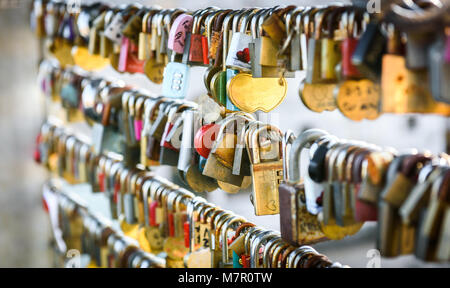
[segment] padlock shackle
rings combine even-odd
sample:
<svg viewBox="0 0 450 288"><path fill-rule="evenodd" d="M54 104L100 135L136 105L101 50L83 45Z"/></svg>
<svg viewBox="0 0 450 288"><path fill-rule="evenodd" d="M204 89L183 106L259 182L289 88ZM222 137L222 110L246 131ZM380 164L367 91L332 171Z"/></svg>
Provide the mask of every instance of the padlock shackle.
<svg viewBox="0 0 450 288"><path fill-rule="evenodd" d="M290 183L299 183L301 179L300 176L300 163L301 151L305 148L309 148L311 144L319 138L325 135L328 135L328 132L318 129L310 129L301 133L295 140L292 144L291 149L289 155L289 162L290 166L289 166L287 182Z"/></svg>
<svg viewBox="0 0 450 288"><path fill-rule="evenodd" d="M209 215L213 212L218 208L216 205L210 203L206 203L202 208L199 214L199 221L204 224L207 224L208 215Z"/></svg>
<svg viewBox="0 0 450 288"><path fill-rule="evenodd" d="M245 12L242 16L241 14L242 20L242 22L239 31L241 33L246 33L249 27L250 22L253 16L254 17L258 11L257 9L248 9L250 10L246 11ZM240 20L238 20L236 24L236 27L232 27L236 30L233 31L237 31L237 29L239 25Z"/></svg>
<svg viewBox="0 0 450 288"><path fill-rule="evenodd" d="M150 192L150 189L152 184L155 179L154 178L150 178L145 180L141 187L143 201L144 211L144 227L149 227L150 225L149 205L148 200Z"/></svg>
<svg viewBox="0 0 450 288"><path fill-rule="evenodd" d="M228 32L230 28L230 24L232 24L231 20L235 17L238 12L234 11L225 16L222 27L222 59L223 71L226 71L226 60L228 52L229 40ZM220 49L220 47L217 48Z"/></svg>
<svg viewBox="0 0 450 288"><path fill-rule="evenodd" d="M232 218L237 217L232 211L224 211L226 212L217 219L216 217L217 223L216 221L215 229L214 233L217 241L221 240L220 239L222 228L223 226L228 220Z"/></svg>
<svg viewBox="0 0 450 288"><path fill-rule="evenodd" d="M302 258L308 254L317 254L318 256L318 252L313 248L309 246L304 246L297 248L297 249L290 253L287 260L287 267L293 268L297 267L299 261L303 259ZM293 257L289 257L289 256L294 255Z"/></svg>
<svg viewBox="0 0 450 288"><path fill-rule="evenodd" d="M260 234L254 238L251 244L250 257L250 267L255 268L259 268L259 251L260 245L266 241L273 239L280 236L281 235L277 232L268 230Z"/></svg>
<svg viewBox="0 0 450 288"><path fill-rule="evenodd" d="M250 227L246 234L245 233L244 244L244 250L246 255L250 256L250 242L253 238L255 236L265 231L267 231L260 227L254 226L255 227Z"/></svg>
<svg viewBox="0 0 450 288"><path fill-rule="evenodd" d="M238 222L243 223L248 221L244 218L239 216L235 216L229 219L228 219L226 223L225 222L221 229L222 247L222 260L224 264L229 263L228 247L228 243L227 234L228 230L231 229L231 225Z"/></svg>
<svg viewBox="0 0 450 288"><path fill-rule="evenodd" d="M282 252L289 247L291 245L283 241L279 242L281 243L275 245L271 258L267 260L271 262L271 268L277 268L279 267L275 264L278 264L278 260L281 252Z"/></svg>
<svg viewBox="0 0 450 288"><path fill-rule="evenodd" d="M243 121L250 122L254 120L254 117L250 118L251 115L247 113L239 111L239 112L234 113L216 124L220 125L219 130L218 130L216 139L213 144L213 147L211 147L211 152L209 153L215 153L216 150L218 146L222 140L224 136L225 132L224 130L228 127L229 124L235 121L241 120Z"/></svg>
<svg viewBox="0 0 450 288"><path fill-rule="evenodd" d="M268 13L268 9L266 8L265 8L258 10L253 16L251 20L250 26L251 30L251 34L253 41L261 35L258 34L259 32L257 28L259 18L265 13Z"/></svg>
<svg viewBox="0 0 450 288"><path fill-rule="evenodd" d="M218 219L216 216L215 220L217 221L215 225L213 230L216 230L212 233L214 233L215 243L220 244L220 238L221 234L220 234L224 223L228 221L231 218L236 217L236 216L233 212L229 211L224 211L224 212Z"/></svg>
<svg viewBox="0 0 450 288"><path fill-rule="evenodd" d="M178 194L176 190L170 190L166 198L166 203L168 212L171 213L176 212L176 199L181 195L179 194Z"/></svg>
<svg viewBox="0 0 450 288"><path fill-rule="evenodd" d="M194 218L194 212L196 212L199 205L205 205L207 201L203 198L198 196L196 196L190 200L187 204L186 213L187 211L187 220L189 224L189 250L191 253L195 244L195 240L193 236L195 232L194 223L195 219Z"/></svg>
<svg viewBox="0 0 450 288"><path fill-rule="evenodd" d="M348 158L354 153L357 152L360 147L353 144L351 144L351 145L343 149L338 155L336 159L335 166L337 173L337 178L341 181L345 181L345 174L347 162Z"/></svg>
<svg viewBox="0 0 450 288"><path fill-rule="evenodd" d="M341 140L336 143L332 144L332 145L327 153L327 158L328 160L326 161L327 165L325 168L326 170L327 179L328 183L330 183L335 180L336 180L337 160L341 152L345 151L352 145L345 140Z"/></svg>
<svg viewBox="0 0 450 288"><path fill-rule="evenodd" d="M243 17L244 14L249 13L249 10L251 9L244 9L246 8L239 10L233 18L232 24L232 28L231 30L233 34L237 32L239 32L238 27L242 17Z"/></svg>
<svg viewBox="0 0 450 288"><path fill-rule="evenodd" d="M296 138L296 137L293 131L289 129L285 133L282 139L282 148L283 168L283 180L287 183L289 166L287 149L290 144L291 146L293 142Z"/></svg>
<svg viewBox="0 0 450 288"><path fill-rule="evenodd" d="M253 150L252 156L253 160L252 162L253 164L257 164L261 163L261 157L259 151L259 137L262 131L273 131L277 132L280 136L280 138L283 138L282 133L279 128L273 125L267 124L266 124L254 131L251 136L252 136L251 143L253 147L248 147L248 148ZM278 155L282 154L282 145L281 147L282 141L280 141L279 144Z"/></svg>
<svg viewBox="0 0 450 288"><path fill-rule="evenodd" d="M305 37L310 38L312 37L313 32L311 28L311 23L314 13L315 13L320 9L317 7L307 7L310 9L305 9L301 14L302 25L303 29L303 33L305 34ZM299 18L300 16L300 15L298 16ZM300 33L302 32L301 30Z"/></svg>
<svg viewBox="0 0 450 288"><path fill-rule="evenodd" d="M280 235L278 235L268 240L264 246L263 256L262 260L264 269L265 268L269 268L270 261L269 260L271 254L273 254L273 251L277 245L279 245L283 243L283 240Z"/></svg>

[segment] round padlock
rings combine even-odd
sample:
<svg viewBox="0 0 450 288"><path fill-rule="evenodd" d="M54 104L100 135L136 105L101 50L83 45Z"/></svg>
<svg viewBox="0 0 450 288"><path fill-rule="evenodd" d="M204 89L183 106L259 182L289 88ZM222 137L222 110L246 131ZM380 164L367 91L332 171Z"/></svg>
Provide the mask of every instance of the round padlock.
<svg viewBox="0 0 450 288"><path fill-rule="evenodd" d="M216 138L218 132L221 126L216 124L212 123L211 124L205 125L200 128L197 132L194 139L194 146L196 150L199 155L205 158L208 158L210 152L213 144Z"/></svg>

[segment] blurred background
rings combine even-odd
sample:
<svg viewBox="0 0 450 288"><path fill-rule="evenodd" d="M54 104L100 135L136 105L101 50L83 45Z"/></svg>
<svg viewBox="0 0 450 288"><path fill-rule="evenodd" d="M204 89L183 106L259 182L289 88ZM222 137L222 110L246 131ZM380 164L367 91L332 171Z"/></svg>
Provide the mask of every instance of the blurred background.
<svg viewBox="0 0 450 288"><path fill-rule="evenodd" d="M33 152L36 136L40 126L44 120L44 107L37 83L39 53L38 49L39 45L29 27L29 8L32 1L22 0L0 0L0 153L0 267L51 267L53 264L49 247L51 236L48 218L42 208L42 185L48 176L45 170L33 162ZM268 115L257 115L264 121L269 121L279 126L283 131L290 129L298 133L307 128L322 128L339 137L361 140L384 146L390 146L400 150L414 147L436 153L445 151L448 144L446 138L450 124L450 120L444 117L429 115L384 115L374 121L354 122L344 117L338 111L317 113L307 110L298 96L298 87L304 73L299 71L295 79L288 79L288 94L284 102ZM318 244L314 246L319 252L323 253L333 260L355 267L365 267L369 260L367 252L375 247L375 223L366 223L362 230L355 235L343 240ZM165 0L163 1L138 1L144 5L159 5L165 8L183 7L189 9L196 9L214 5L225 8L260 7L273 6L277 4L314 5L332 2L315 0L297 1L287 0L277 1L247 0L233 1L203 0L199 1ZM210 201L245 217L256 224L272 229L279 229L279 216L254 217L248 192L230 195L219 190L204 196ZM122 75L108 68L97 74L110 78L121 78L129 84L138 86L158 94L161 88L153 84L142 75ZM450 265L427 264L417 260L411 256L405 256L393 259L382 259L381 267L430 267L439 266L450 267ZM188 98L194 98L206 92L204 85L193 85L203 79L203 67L194 67L192 73ZM169 168L159 168L157 172L178 182ZM117 3L129 3L134 1L122 0L107 1ZM89 191L81 193L89 199ZM81 191L87 187L78 187Z"/></svg>

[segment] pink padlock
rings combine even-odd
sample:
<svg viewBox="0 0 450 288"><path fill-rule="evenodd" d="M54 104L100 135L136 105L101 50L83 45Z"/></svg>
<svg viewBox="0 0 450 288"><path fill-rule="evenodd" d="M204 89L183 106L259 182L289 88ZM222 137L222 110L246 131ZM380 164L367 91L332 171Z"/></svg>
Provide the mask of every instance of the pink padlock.
<svg viewBox="0 0 450 288"><path fill-rule="evenodd" d="M135 137L137 141L140 141L141 139L141 133L143 126L143 121L141 120L136 120L134 121Z"/></svg>
<svg viewBox="0 0 450 288"><path fill-rule="evenodd" d="M129 39L126 37L122 37L122 39L120 51L118 67L118 71L122 72L126 72L127 63L128 59L129 47Z"/></svg>
<svg viewBox="0 0 450 288"><path fill-rule="evenodd" d="M186 14L182 14L177 17L173 23L169 32L168 44L168 48L175 52L179 54L183 54L184 50L186 34L192 30L193 16Z"/></svg>
<svg viewBox="0 0 450 288"><path fill-rule="evenodd" d="M120 51L118 67L118 71L122 72L137 73L144 73L144 68L145 61L140 61L137 56L137 46L126 37L122 37L121 47Z"/></svg>

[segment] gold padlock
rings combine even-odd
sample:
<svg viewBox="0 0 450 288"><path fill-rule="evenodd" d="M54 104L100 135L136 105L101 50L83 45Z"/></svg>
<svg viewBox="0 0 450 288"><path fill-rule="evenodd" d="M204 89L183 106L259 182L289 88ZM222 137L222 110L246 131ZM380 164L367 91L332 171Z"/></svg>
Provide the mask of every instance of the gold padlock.
<svg viewBox="0 0 450 288"><path fill-rule="evenodd" d="M225 166L229 168L232 168L234 160L235 148L235 146L237 142L237 135L233 133L224 133L221 141L218 145L214 154L217 158L217 160Z"/></svg>
<svg viewBox="0 0 450 288"><path fill-rule="evenodd" d="M270 125L266 125L253 132L251 139L252 147L247 147L251 161L251 170L253 185L252 198L252 202L257 216L264 215L273 215L279 213L279 206L278 187L282 179L283 169L283 165L281 157L281 141L278 139L271 139L279 142L276 148L265 151L260 151L261 142L260 140L261 132L266 131L273 131L279 134L281 140L281 133L279 129ZM265 159L270 159L265 162L261 162Z"/></svg>

